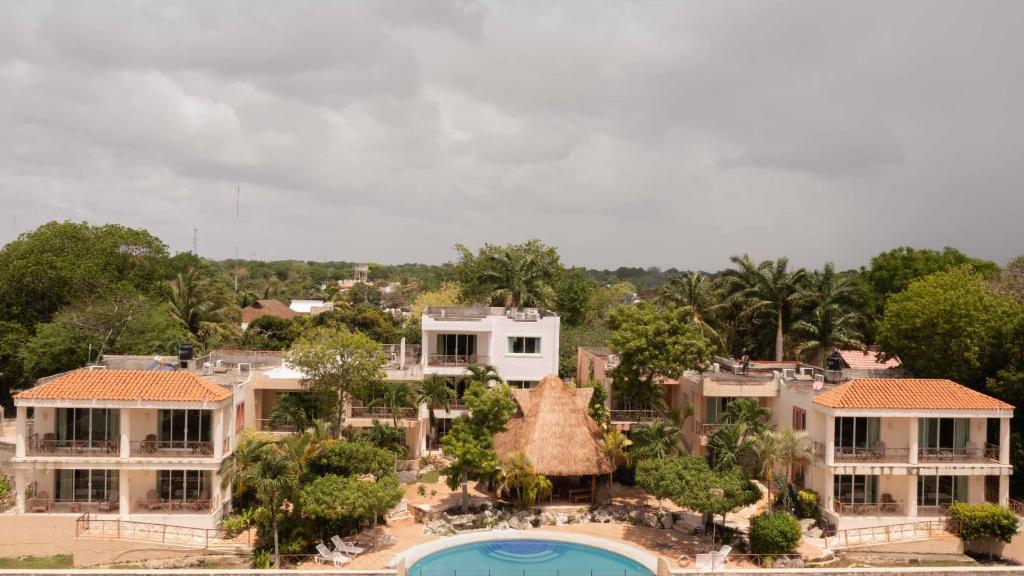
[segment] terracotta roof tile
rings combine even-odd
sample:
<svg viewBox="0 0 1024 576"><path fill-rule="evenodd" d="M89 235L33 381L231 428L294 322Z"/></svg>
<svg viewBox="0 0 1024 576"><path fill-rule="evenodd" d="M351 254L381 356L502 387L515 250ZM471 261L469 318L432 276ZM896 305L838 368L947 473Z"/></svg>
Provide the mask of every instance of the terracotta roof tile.
<svg viewBox="0 0 1024 576"><path fill-rule="evenodd" d="M1014 410L1013 406L947 379L910 379L871 378L853 380L835 387L815 397L814 402L827 407L843 409L897 409L920 410Z"/></svg>
<svg viewBox="0 0 1024 576"><path fill-rule="evenodd" d="M247 324L260 317L269 315L284 319L290 319L296 317L297 313L285 304L277 300L270 299L259 300L255 303L242 309L242 322Z"/></svg>
<svg viewBox="0 0 1024 576"><path fill-rule="evenodd" d="M232 393L226 389L187 371L98 370L81 369L63 375L53 380L17 394L14 399L67 400L153 401L200 402L206 401L219 402L231 397Z"/></svg>
<svg viewBox="0 0 1024 576"><path fill-rule="evenodd" d="M899 368L901 364L899 360L894 358L883 362L877 359L878 351L846 350L839 350L838 353L850 369L857 370L867 370L892 369Z"/></svg>

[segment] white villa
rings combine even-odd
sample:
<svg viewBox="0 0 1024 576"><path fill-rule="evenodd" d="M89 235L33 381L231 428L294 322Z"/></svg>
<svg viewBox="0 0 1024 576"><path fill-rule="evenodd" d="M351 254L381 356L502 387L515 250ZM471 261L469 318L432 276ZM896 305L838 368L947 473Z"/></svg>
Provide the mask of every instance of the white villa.
<svg viewBox="0 0 1024 576"><path fill-rule="evenodd" d="M234 422L232 391L186 371L85 369L59 375L14 396L17 411L14 459L16 506L17 514L50 513L70 514L95 513L101 517L203 528L215 527L229 498L222 491L217 471L232 449Z"/></svg>

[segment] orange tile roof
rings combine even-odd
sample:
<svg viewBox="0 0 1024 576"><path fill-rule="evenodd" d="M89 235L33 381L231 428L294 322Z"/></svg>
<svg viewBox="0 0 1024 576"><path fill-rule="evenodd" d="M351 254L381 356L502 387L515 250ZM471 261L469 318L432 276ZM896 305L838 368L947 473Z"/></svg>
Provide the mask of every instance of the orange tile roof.
<svg viewBox="0 0 1024 576"><path fill-rule="evenodd" d="M856 379L837 386L815 397L813 402L827 407L844 409L892 409L927 410L1013 410L1014 406L991 397L947 379L912 379L871 378L867 379Z"/></svg>
<svg viewBox="0 0 1024 576"><path fill-rule="evenodd" d="M232 393L224 388L186 371L101 370L80 369L60 376L50 381L19 393L14 399L61 400L155 401L186 402L219 402L231 397Z"/></svg>
<svg viewBox="0 0 1024 576"><path fill-rule="evenodd" d="M260 317L269 315L284 319L291 319L297 316L297 313L280 301L273 299L266 299L264 300L259 300L255 303L241 310L242 318L242 322L247 324Z"/></svg>
<svg viewBox="0 0 1024 576"><path fill-rule="evenodd" d="M899 368L901 364L899 360L895 358L890 359L883 362L877 359L878 351L844 350L837 350L838 353L850 369L859 370L878 370L880 369Z"/></svg>

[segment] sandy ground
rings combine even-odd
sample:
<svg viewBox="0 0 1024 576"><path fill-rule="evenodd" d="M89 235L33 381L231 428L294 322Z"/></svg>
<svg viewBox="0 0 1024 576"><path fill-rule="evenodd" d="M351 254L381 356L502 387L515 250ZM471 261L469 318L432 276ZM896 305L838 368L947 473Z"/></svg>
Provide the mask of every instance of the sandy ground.
<svg viewBox="0 0 1024 576"><path fill-rule="evenodd" d="M653 554L663 557L675 568L679 557L684 554L692 558L698 553L708 552L711 548L709 535L694 535L673 530L662 530L625 524L604 524L589 523L559 526L558 530L606 538L610 540L630 543ZM377 544L373 549L351 561L345 568L363 569L385 568L397 554L424 542L439 539L439 536L422 534L424 526L408 518L386 526L381 526L366 532L375 538ZM453 493L441 482L426 485L427 495L423 497L416 493L417 484L405 487L410 505L427 503L456 505L460 500L460 492ZM615 503L633 505L646 504L655 508L659 503L637 488L616 486ZM747 509L729 515L727 520L731 523L747 523L750 517L764 509L767 503L763 501ZM730 564L737 566L751 565L741 557L732 556ZM487 499L487 495L479 491L471 483L470 492L474 498ZM665 509L676 511L680 509L669 502L664 502ZM316 568L315 564L311 561L299 566L303 568ZM809 555L817 555L817 548L806 550ZM430 490L436 490L437 494L431 497Z"/></svg>

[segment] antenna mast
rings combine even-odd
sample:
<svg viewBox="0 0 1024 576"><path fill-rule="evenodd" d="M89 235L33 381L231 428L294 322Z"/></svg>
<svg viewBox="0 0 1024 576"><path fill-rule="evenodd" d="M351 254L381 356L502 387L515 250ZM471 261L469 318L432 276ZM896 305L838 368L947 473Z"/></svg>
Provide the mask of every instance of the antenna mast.
<svg viewBox="0 0 1024 576"><path fill-rule="evenodd" d="M238 266L240 265L238 261L239 257L239 242L240 212L240 186L236 184L236 211L235 234L235 250L234 257L236 261L234 272L234 289L237 294L238 288Z"/></svg>
<svg viewBox="0 0 1024 576"><path fill-rule="evenodd" d="M193 245L192 249L193 255L198 256L197 241L197 234L198 228L194 227L193 232Z"/></svg>

